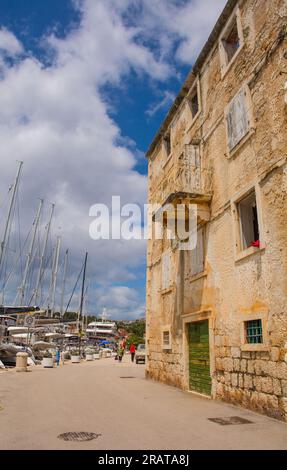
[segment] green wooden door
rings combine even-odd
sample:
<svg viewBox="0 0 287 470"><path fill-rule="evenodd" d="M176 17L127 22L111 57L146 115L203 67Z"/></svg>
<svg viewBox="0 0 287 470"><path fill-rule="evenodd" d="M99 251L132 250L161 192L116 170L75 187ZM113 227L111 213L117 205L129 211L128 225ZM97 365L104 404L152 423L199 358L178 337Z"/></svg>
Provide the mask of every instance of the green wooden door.
<svg viewBox="0 0 287 470"><path fill-rule="evenodd" d="M189 328L189 381L190 389L203 394L210 395L211 393L210 361L209 348L209 334L208 319L207 321L190 323Z"/></svg>

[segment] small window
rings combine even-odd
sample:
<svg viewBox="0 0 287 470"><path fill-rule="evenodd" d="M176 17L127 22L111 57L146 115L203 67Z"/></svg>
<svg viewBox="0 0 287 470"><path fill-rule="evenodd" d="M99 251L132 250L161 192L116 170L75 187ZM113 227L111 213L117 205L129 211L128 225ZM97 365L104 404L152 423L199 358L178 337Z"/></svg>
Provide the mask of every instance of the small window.
<svg viewBox="0 0 287 470"><path fill-rule="evenodd" d="M168 330L164 330L162 333L162 345L163 349L171 349L171 338L170 331Z"/></svg>
<svg viewBox="0 0 287 470"><path fill-rule="evenodd" d="M222 44L224 48L226 57L226 66L231 61L233 57L236 53L240 46L240 41L237 23L237 18L235 17L233 21L222 40Z"/></svg>
<svg viewBox="0 0 287 470"><path fill-rule="evenodd" d="M190 100L190 105L192 116L192 118L196 118L195 117L199 111L199 101L198 96L197 87L196 87L193 94L191 95Z"/></svg>
<svg viewBox="0 0 287 470"><path fill-rule="evenodd" d="M235 57L243 45L243 41L244 41L241 21L240 12L239 8L237 8L226 25L221 35L219 40L220 52L221 65L222 71L222 76L224 76L229 67L228 67Z"/></svg>
<svg viewBox="0 0 287 470"><path fill-rule="evenodd" d="M164 137L164 142L166 153L167 158L170 155L171 151L171 142L170 133L168 134Z"/></svg>
<svg viewBox="0 0 287 470"><path fill-rule="evenodd" d="M246 343L251 344L261 344L263 343L263 339L262 320L261 319L257 320L245 321L245 327Z"/></svg>
<svg viewBox="0 0 287 470"><path fill-rule="evenodd" d="M257 208L255 191L254 191L238 203L238 213L240 222L241 236L241 246L242 250L246 249L252 246L256 247L260 247L260 239L259 232L258 215Z"/></svg>

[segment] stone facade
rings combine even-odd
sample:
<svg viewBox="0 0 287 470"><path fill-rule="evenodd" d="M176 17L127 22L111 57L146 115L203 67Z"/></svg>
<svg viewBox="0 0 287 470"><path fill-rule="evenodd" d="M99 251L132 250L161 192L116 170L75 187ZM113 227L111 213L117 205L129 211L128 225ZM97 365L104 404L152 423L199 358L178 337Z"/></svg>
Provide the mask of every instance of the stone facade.
<svg viewBox="0 0 287 470"><path fill-rule="evenodd" d="M208 320L209 336L210 374L212 383L211 396L244 406L287 421L287 101L285 96L287 75L287 8L285 0L230 0L187 79L181 91L148 151L149 167L149 203L198 204L198 247L191 251L180 250L177 240L169 240L163 220L163 238L149 240L147 259L147 376L189 390L189 339L188 328L191 323ZM259 321L262 329L260 341L253 343L247 337L247 326L253 321Z"/></svg>

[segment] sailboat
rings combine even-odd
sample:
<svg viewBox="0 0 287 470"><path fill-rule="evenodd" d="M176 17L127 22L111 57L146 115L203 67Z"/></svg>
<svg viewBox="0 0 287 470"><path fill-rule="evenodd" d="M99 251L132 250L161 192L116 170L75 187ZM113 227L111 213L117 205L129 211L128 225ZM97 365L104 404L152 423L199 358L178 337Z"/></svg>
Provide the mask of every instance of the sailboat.
<svg viewBox="0 0 287 470"><path fill-rule="evenodd" d="M13 219L18 198L18 191L23 162L20 162L14 183L9 190L10 199L7 218L4 228L4 233L0 247L0 296L0 330L0 361L6 365L15 365L17 352L26 350L31 358L34 350L41 351L55 347L57 341L65 336L66 328L64 321L64 299L66 291L66 282L69 250L65 251L64 265L59 264L61 240L58 236L55 247L51 250L52 254L48 256L48 245L51 239L51 225L55 206L53 203L47 225L43 229L43 241L40 236L41 228L41 218L43 211L44 200L40 199L39 205L30 231L25 242L30 239L29 248L20 281L15 301L14 306L4 305L4 297L11 274L19 276L20 270L16 271L15 267L9 265L8 254L11 250L9 245L10 235L13 231ZM81 337L85 328L82 324L83 314L83 305L85 294L85 279L88 253L86 253L83 271L81 302L77 324L78 328L77 338L79 347L81 347ZM63 279L59 315L56 314L57 277L63 265ZM31 328L26 328L26 319L31 315L35 320L35 326ZM16 262L16 267L22 259L22 251L21 242L19 242L19 257ZM78 279L67 307L65 311L67 311L75 289L79 279ZM46 300L43 294L44 289L48 294ZM7 266L9 266L10 272L7 277ZM48 283L47 277L51 275L51 279Z"/></svg>

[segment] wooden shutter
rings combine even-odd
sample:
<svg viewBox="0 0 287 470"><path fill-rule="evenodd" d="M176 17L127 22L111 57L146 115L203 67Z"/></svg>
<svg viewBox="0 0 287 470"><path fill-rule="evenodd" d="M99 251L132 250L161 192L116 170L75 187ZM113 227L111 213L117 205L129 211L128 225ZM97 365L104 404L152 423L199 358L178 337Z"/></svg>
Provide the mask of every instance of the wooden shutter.
<svg viewBox="0 0 287 470"><path fill-rule="evenodd" d="M189 327L189 381L190 389L207 395L211 394L210 358L209 345L209 325L208 321L191 323Z"/></svg>
<svg viewBox="0 0 287 470"><path fill-rule="evenodd" d="M200 228L198 231L197 236L197 244L195 248L196 249L191 250L190 253L190 271L191 275L195 275L200 273L204 271L204 228Z"/></svg>
<svg viewBox="0 0 287 470"><path fill-rule="evenodd" d="M171 258L172 254L171 250L168 250L163 253L162 258L162 289L168 289L171 285L172 278L171 267Z"/></svg>
<svg viewBox="0 0 287 470"><path fill-rule="evenodd" d="M185 164L190 165L197 167L200 167L200 150L199 145L187 144L189 145L185 145L185 150L183 156L183 160Z"/></svg>
<svg viewBox="0 0 287 470"><path fill-rule="evenodd" d="M248 133L250 125L248 108L247 91L246 87L243 87L230 103L227 115L228 142L229 150L232 150L241 140L244 136Z"/></svg>
<svg viewBox="0 0 287 470"><path fill-rule="evenodd" d="M201 185L201 165L200 150L199 145L190 144L185 146L184 152L181 157L181 180L182 189L187 192L193 192L197 190L200 191Z"/></svg>

